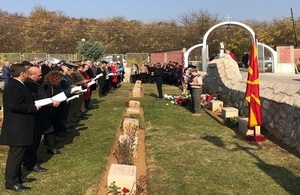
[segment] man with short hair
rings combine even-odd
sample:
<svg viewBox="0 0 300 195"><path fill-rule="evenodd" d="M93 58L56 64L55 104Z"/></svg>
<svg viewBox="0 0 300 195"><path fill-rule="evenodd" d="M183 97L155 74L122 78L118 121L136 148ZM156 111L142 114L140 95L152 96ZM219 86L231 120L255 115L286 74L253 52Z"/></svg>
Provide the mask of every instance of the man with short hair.
<svg viewBox="0 0 300 195"><path fill-rule="evenodd" d="M38 164L37 153L41 140L42 136L45 132L45 131L49 129L52 124L51 119L51 115L49 107L52 106L52 105L47 106L43 106L38 112L38 114L34 117L36 117L35 128L35 139L33 144L29 146L27 146L24 158L23 166L25 166L28 171L40 172L44 172L48 170L42 167ZM43 99L48 98L46 92L42 86L38 83L42 76L42 73L40 68L35 66L32 66L28 68L28 78L25 79L24 83L25 85L29 90L34 100L34 101ZM58 106L60 102L54 101L53 100L53 106Z"/></svg>
<svg viewBox="0 0 300 195"><path fill-rule="evenodd" d="M9 149L7 159L5 173L5 188L11 190L17 191L21 191L30 190L31 188L23 185L22 183L31 182L35 180L34 178L30 178L22 177L22 173L21 169L22 163L27 146L34 144L34 136L35 114L39 110L40 106L35 106L33 99L29 91L23 83L28 76L27 69L21 64L13 64L11 67L11 71L12 79L8 83L4 90L3 95L4 117L1 136L0 137L0 141L2 145L8 145Z"/></svg>

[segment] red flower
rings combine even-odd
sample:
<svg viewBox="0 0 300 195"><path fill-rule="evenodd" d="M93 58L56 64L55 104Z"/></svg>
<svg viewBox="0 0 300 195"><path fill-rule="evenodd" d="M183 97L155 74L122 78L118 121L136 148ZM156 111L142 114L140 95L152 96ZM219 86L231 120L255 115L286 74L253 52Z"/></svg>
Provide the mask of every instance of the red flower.
<svg viewBox="0 0 300 195"><path fill-rule="evenodd" d="M129 193L130 192L129 189L128 189L124 187L122 190L123 193Z"/></svg>
<svg viewBox="0 0 300 195"><path fill-rule="evenodd" d="M129 102L127 101L126 100L123 104L128 107L129 106Z"/></svg>

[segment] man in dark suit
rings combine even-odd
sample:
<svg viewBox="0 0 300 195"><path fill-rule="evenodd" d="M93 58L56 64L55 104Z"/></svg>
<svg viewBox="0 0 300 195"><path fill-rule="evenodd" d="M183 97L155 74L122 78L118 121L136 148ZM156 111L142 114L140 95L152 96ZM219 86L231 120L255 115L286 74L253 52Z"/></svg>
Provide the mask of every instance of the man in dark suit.
<svg viewBox="0 0 300 195"><path fill-rule="evenodd" d="M34 137L35 113L38 111L39 107L35 105L32 97L28 89L24 86L23 82L28 76L27 69L21 64L13 64L11 67L11 74L13 78L8 83L4 90L3 95L4 119L2 129L2 133L0 137L0 143L3 145L8 145L9 149L7 159L5 173L5 188L10 190L19 191L29 190L32 188L22 185L22 183L34 181L34 178L30 178L22 177L21 167L26 147L34 143Z"/></svg>
<svg viewBox="0 0 300 195"><path fill-rule="evenodd" d="M105 69L107 65L107 62L105 61L101 61L101 63L100 63L98 68L97 69L97 74L96 72L97 76L99 74L103 74L103 76L99 77L98 81L99 89L98 94L99 92L99 97L104 96L106 96L105 83L107 75L107 71L106 73Z"/></svg>
<svg viewBox="0 0 300 195"><path fill-rule="evenodd" d="M38 112L36 115L35 130L35 141L33 145L28 146L25 153L24 158L23 166L29 171L40 172L44 172L48 170L44 168L38 163L37 155L37 153L41 140L42 136L51 126L52 125L50 108L53 106L57 107L60 103L56 101L53 101L52 105L47 105L42 107ZM47 98L49 98L47 95L45 90L38 82L41 78L42 77L42 73L40 68L35 66L32 66L28 68L28 78L25 79L24 83L25 85L29 90L34 100L39 100Z"/></svg>

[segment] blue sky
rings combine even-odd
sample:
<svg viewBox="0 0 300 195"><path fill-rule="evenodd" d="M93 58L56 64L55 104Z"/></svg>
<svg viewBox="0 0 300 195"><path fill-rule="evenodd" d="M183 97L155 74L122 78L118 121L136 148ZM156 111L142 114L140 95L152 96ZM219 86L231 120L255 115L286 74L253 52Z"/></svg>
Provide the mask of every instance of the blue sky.
<svg viewBox="0 0 300 195"><path fill-rule="evenodd" d="M183 15L193 11L203 10L217 16L224 21L226 20L226 16L230 16L231 20L240 21L245 20L270 21L274 18L291 17L290 8L294 9L293 10L295 20L300 16L300 11L299 0L250 0L248 1L240 0L162 0L10 0L0 0L0 10L12 13L18 12L28 16L34 6L41 5L49 11L63 11L66 16L80 18L80 17L87 18L104 19L118 16L122 16L129 20L139 20L146 23L157 20L160 21L173 19L177 20L180 15Z"/></svg>

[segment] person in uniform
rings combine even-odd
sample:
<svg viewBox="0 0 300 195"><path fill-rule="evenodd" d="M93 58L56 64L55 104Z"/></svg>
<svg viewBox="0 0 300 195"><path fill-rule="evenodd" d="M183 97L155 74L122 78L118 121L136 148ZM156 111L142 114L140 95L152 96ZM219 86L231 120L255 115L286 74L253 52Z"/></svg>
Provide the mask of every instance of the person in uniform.
<svg viewBox="0 0 300 195"><path fill-rule="evenodd" d="M163 69L160 63L157 63L156 66L156 68L153 74L155 83L156 83L158 93L158 97L157 100L161 100L163 97L162 85L163 83Z"/></svg>
<svg viewBox="0 0 300 195"><path fill-rule="evenodd" d="M199 72L195 69L194 68L191 72L191 76L192 76L190 84L193 96L192 95L192 99L194 107L194 114L193 112L192 116L201 116L201 101L200 99L202 91L202 85L203 83L202 78Z"/></svg>

